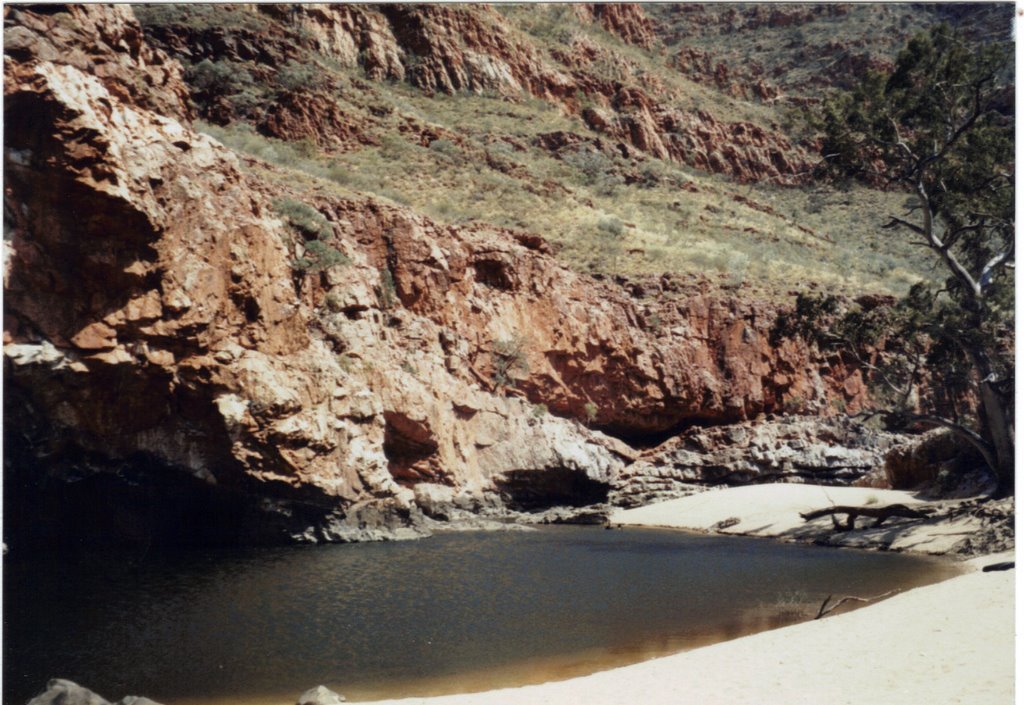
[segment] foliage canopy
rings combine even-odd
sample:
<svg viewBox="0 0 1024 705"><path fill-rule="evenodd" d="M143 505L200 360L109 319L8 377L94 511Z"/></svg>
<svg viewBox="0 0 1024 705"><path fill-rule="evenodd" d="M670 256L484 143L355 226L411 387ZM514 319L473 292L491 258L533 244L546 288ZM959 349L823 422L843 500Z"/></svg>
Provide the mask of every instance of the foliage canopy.
<svg viewBox="0 0 1024 705"><path fill-rule="evenodd" d="M856 356L872 380L888 390L886 413L891 421L924 423L950 428L978 449L995 472L1003 492L1013 491L1013 406L1014 176L1012 45L1008 42L972 43L943 24L910 40L891 73L870 72L856 88L827 98L815 119L822 136L823 172L836 180L858 179L909 194L904 210L882 227L905 234L933 254L943 285L918 284L895 306L851 307L843 313L836 297L802 297L793 316L778 323L775 336L800 335Z"/></svg>

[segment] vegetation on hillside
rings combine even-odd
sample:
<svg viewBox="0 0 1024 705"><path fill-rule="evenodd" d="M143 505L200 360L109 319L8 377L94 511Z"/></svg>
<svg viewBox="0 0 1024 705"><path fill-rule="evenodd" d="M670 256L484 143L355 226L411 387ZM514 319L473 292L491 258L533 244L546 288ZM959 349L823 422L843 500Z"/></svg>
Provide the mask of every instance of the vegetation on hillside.
<svg viewBox="0 0 1024 705"><path fill-rule="evenodd" d="M944 276L941 282L917 284L895 307L854 307L829 326L822 326L823 319L839 312L835 297L801 300L796 324L806 336L857 355L873 381L888 390L890 405L881 410L893 425L924 424L948 428L977 449L997 475L1002 492L1012 492L1014 480L1014 123L1012 113L1012 47L1008 41L973 42L943 24L910 40L890 73L869 73L853 91L835 94L819 111L825 167L832 178L866 180L906 194L905 212L891 215L887 228L894 236L919 245L937 262ZM872 360L868 352L884 340L884 356ZM919 398L921 388L932 392Z"/></svg>
<svg viewBox="0 0 1024 705"><path fill-rule="evenodd" d="M293 37L305 59L275 71L254 61L232 62L183 57L196 102L226 100L236 110L236 119L200 127L234 149L312 176L343 194L369 193L410 207L452 224L473 222L537 232L554 244L564 262L581 271L609 275L655 274L666 271L705 273L729 286L753 287L770 296L785 297L806 289L840 290L851 295L874 292L904 295L914 283L935 279L937 270L918 248L879 229L884 214L898 207L903 197L864 185L784 187L768 184L738 184L726 178L636 153L626 157L564 105L530 97L483 93L428 94L404 82L368 81L362 67L348 67L303 46L301 31L272 15L234 6L223 24L225 31L260 31ZM553 57L571 38L583 38L599 52L592 75L619 85L658 86L664 100L682 110L705 111L723 120L745 120L777 127L791 117L792 106L737 98L692 81L680 72L664 43L648 49L627 44L595 23L584 22L567 6L502 6L496 10L551 69L566 70ZM259 121L281 90L325 97L362 136L357 142L321 147L309 140L287 142L267 136ZM205 27L212 18L187 6L137 7L146 27L183 23ZM580 139L554 150L544 145L543 135L567 133ZM647 8L662 21L666 8ZM838 33L838 19L827 26L833 37ZM671 45L670 30L662 26L664 40ZM929 15L922 11L914 22L924 22ZM897 22L887 16L873 23ZM580 106L592 98L579 95Z"/></svg>

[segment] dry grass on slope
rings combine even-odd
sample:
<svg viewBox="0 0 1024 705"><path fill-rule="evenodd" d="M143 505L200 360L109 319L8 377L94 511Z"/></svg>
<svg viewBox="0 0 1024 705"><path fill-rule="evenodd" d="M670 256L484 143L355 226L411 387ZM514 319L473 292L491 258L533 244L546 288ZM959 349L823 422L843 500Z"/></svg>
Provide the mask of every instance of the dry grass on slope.
<svg viewBox="0 0 1024 705"><path fill-rule="evenodd" d="M903 197L857 188L841 192L824 187L800 188L736 184L728 179L641 155L623 158L610 141L590 130L562 107L526 96L466 93L430 96L405 83L368 81L360 68L344 67L321 55L310 55L309 64L330 88L330 100L369 139L326 155L310 141L291 143L260 136L244 123L200 128L232 148L312 176L344 194L370 194L406 205L452 225L476 221L535 232L560 247L560 258L580 271L613 275L680 271L717 275L725 285L755 287L771 295L786 295L795 290L818 287L854 295L867 292L903 293L914 282L931 275L928 262L906 240L880 229L889 214L899 213ZM659 86L666 99L684 109L703 109L724 120L750 119L765 124L779 113L767 105L733 99L682 78L661 50L629 46L595 25L582 25L570 10L562 6L502 7L498 9L521 36L530 38L545 56L569 35L583 36L612 58L620 79ZM575 134L579 143L552 152L542 146L538 136L557 132Z"/></svg>
<svg viewBox="0 0 1024 705"><path fill-rule="evenodd" d="M339 185L342 192L372 194L409 206L441 221L456 224L477 221L536 232L561 247L560 257L579 271L608 274L636 274L669 271L717 273L726 285L753 285L780 294L812 285L853 294L872 292L901 293L930 271L909 243L880 229L888 213L897 213L903 197L856 188L847 191L736 185L725 179L649 158L636 165L619 158L606 157L608 174L633 170L650 176L648 183L627 185L616 179L597 179L529 142L534 134L559 128L563 119L553 108L519 105L492 98L460 96L445 100L408 97L418 114L434 124L464 125L462 144L440 139L425 147L392 134L382 137L381 144L330 157L313 153L306 147L263 137L245 128L206 126L203 130L235 149ZM509 137L520 150L494 135Z"/></svg>

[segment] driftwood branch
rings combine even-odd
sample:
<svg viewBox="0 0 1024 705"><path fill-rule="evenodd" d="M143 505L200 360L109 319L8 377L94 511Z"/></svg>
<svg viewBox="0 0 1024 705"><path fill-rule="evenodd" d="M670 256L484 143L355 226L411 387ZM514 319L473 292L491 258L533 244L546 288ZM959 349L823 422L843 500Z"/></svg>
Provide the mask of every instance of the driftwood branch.
<svg viewBox="0 0 1024 705"><path fill-rule="evenodd" d="M804 520L808 521L825 516L831 516L836 531L849 531L855 528L856 519L861 516L870 517L876 519L874 526L879 526L886 520L892 517L911 518L924 518L932 513L933 509L913 509L903 504L894 504L880 507L868 506L835 506L799 514ZM836 517L837 514L847 514L846 525L841 525Z"/></svg>
<svg viewBox="0 0 1024 705"><path fill-rule="evenodd" d="M832 599L833 595L826 596L814 620L820 619L838 608L842 605L848 602L858 602L865 603L881 599L899 591L897 590L892 590L876 596L868 598L862 598L854 596L846 596L838 600L829 607L829 603Z"/></svg>

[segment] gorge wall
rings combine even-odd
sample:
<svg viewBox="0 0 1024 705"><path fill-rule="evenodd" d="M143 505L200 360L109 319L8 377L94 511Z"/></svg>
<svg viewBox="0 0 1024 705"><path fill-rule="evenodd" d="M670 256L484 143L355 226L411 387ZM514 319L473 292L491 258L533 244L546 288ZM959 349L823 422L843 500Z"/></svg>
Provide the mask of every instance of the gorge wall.
<svg viewBox="0 0 1024 705"><path fill-rule="evenodd" d="M582 34L552 28L555 48L546 53L534 37L523 36L494 6L415 5L261 5L252 10L236 10L230 25L207 26L176 19L153 18L145 28L152 42L184 61L252 62L256 75L272 73L290 61L301 62L312 51L346 68L361 70L369 80L406 82L428 94L452 95L459 92L492 93L513 97L528 95L561 106L566 113L579 116L589 128L609 138L625 153L642 154L687 164L744 181L768 180L795 184L809 168L809 154L774 126L715 116L705 110L680 110L680 95L641 63ZM602 28L625 43L650 48L657 42L652 23L638 4L564 6L563 11ZM270 110L276 117L268 123L258 99L239 105L216 99L203 116L218 124L247 119L274 136L297 138L311 135L278 130L282 113L303 113L302 101L280 103Z"/></svg>
<svg viewBox="0 0 1024 705"><path fill-rule="evenodd" d="M130 538L148 542L352 540L414 534L420 514L441 500L475 513L501 506L538 510L558 504L605 502L643 449L691 428L792 411L827 414L839 406L854 410L867 399L860 375L838 358L818 359L798 342L769 346L777 307L744 299L695 276L597 281L556 261L544 239L532 234L478 224L445 227L407 209L368 198L344 198L268 164L241 157L196 130L181 65L147 40L128 6L5 7L4 315L6 541L19 542ZM295 11L312 40L343 57L358 46L363 63L396 77L409 68L382 49L382 16L406 49L430 36L436 61L416 64L416 82L441 91L471 87L477 75L509 77L534 94L567 86L561 77L540 83L527 55L513 72L481 59L501 34L479 34L476 58L454 59L434 45L446 34L421 29L434 14L463 15L454 9L303 7ZM594 18L642 43L643 26L633 27L630 15ZM191 51L216 46L216 37L187 39ZM639 96L637 114L651 111Z"/></svg>

